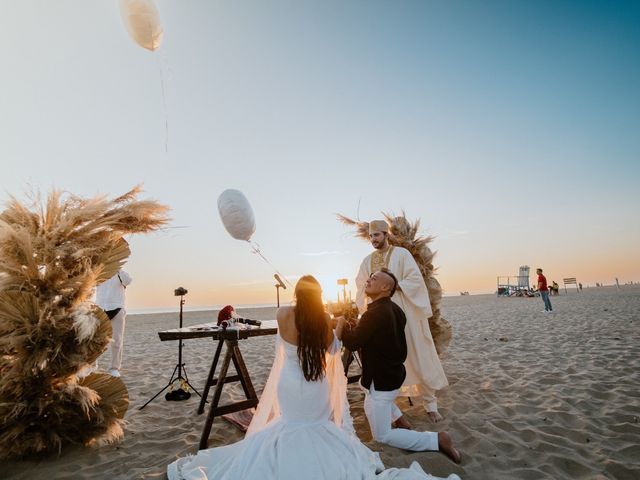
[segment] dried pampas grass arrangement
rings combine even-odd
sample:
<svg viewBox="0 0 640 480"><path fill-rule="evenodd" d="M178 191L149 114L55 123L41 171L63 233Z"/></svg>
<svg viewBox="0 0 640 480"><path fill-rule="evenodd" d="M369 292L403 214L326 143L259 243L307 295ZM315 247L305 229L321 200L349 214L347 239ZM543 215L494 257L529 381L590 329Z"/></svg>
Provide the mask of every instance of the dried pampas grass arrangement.
<svg viewBox="0 0 640 480"><path fill-rule="evenodd" d="M425 237L417 236L420 226L420 220L410 222L403 211L401 217L383 213L386 220L390 227L389 240L390 245L403 247L411 253L419 267L427 288L432 311L432 316L428 319L431 332L437 352L441 357L450 343L452 335L452 328L448 321L441 316L440 305L442 297L442 289L438 281L435 277L435 269L432 262L435 255L427 245L432 242L435 237L429 236ZM357 221L340 214L337 214L338 220L345 224L356 228L355 236L369 241L369 223Z"/></svg>
<svg viewBox="0 0 640 480"><path fill-rule="evenodd" d="M29 206L11 197L5 210L0 213L0 459L18 458L40 453L59 452L65 444L94 445L113 442L123 437L123 418L128 406L128 392L122 380L106 374L93 374L81 379L77 375L81 369L93 363L106 348L111 338L111 324L106 314L89 300L95 286L116 274L131 253L122 235L155 231L166 223L168 208L154 201L138 200L139 186L124 195L109 201L105 196L86 199L54 190L43 203L37 196Z"/></svg>

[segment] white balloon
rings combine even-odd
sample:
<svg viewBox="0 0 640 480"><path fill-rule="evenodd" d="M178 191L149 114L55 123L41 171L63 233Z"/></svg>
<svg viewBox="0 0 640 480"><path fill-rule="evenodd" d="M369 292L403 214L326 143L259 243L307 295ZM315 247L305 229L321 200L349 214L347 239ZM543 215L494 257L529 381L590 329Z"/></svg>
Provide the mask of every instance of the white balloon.
<svg viewBox="0 0 640 480"><path fill-rule="evenodd" d="M126 28L129 34L136 43L147 50L154 51L160 48L163 35L163 28L160 21L159 13L153 0L120 0L121 15Z"/></svg>
<svg viewBox="0 0 640 480"><path fill-rule="evenodd" d="M226 229L234 239L249 241L256 229L254 216L252 208L247 199L242 192L234 189L228 189L221 193L218 199L218 210L222 221Z"/></svg>

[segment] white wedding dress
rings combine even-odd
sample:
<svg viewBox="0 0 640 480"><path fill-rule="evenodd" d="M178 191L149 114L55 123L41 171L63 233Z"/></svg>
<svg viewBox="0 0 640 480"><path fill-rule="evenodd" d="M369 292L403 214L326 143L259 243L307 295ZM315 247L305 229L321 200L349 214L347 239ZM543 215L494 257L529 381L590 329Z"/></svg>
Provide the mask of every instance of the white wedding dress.
<svg viewBox="0 0 640 480"><path fill-rule="evenodd" d="M180 459L169 465L167 471L169 480L259 480L296 480L300 479L337 480L377 479L402 480L433 480L437 478L425 473L415 461L409 469L385 469L378 455L363 445L355 435L346 399L346 382L340 358L340 343L335 337L327 357L326 374L322 381L307 382L298 363L297 346L287 343L277 334L275 361L255 415L244 440L231 445L203 450L196 455ZM449 475L448 480L460 479L457 475Z"/></svg>

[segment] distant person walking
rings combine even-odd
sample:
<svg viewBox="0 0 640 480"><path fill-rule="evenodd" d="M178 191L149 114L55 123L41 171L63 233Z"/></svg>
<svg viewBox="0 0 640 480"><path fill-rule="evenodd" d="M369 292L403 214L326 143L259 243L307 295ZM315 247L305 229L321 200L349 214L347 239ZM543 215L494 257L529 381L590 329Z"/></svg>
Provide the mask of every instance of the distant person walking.
<svg viewBox="0 0 640 480"><path fill-rule="evenodd" d="M102 308L111 320L112 330L111 359L111 364L109 372L113 377L120 377L120 370L122 363L122 359L124 335L126 315L125 304L125 289L132 281L131 276L123 270L121 270L108 280L97 286L96 291L96 304Z"/></svg>
<svg viewBox="0 0 640 480"><path fill-rule="evenodd" d="M552 308L551 303L549 297L549 291L546 278L543 274L543 270L539 267L536 271L537 275L538 273L537 287L544 303L545 308L544 313L548 313L552 312Z"/></svg>

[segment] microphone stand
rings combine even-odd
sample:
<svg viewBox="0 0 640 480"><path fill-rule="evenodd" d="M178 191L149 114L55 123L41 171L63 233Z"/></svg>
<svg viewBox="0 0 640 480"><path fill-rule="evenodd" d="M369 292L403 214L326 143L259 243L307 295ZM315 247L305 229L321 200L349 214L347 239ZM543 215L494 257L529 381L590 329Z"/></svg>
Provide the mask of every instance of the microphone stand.
<svg viewBox="0 0 640 480"><path fill-rule="evenodd" d="M287 289L286 285L282 282L281 278L276 274L274 274L274 278L275 278L277 282L275 285L277 293L277 305L278 309L280 307L279 290L281 288Z"/></svg>
<svg viewBox="0 0 640 480"><path fill-rule="evenodd" d="M281 287L281 285L279 283L275 285L277 292L277 305L278 309L280 307L279 290Z"/></svg>

